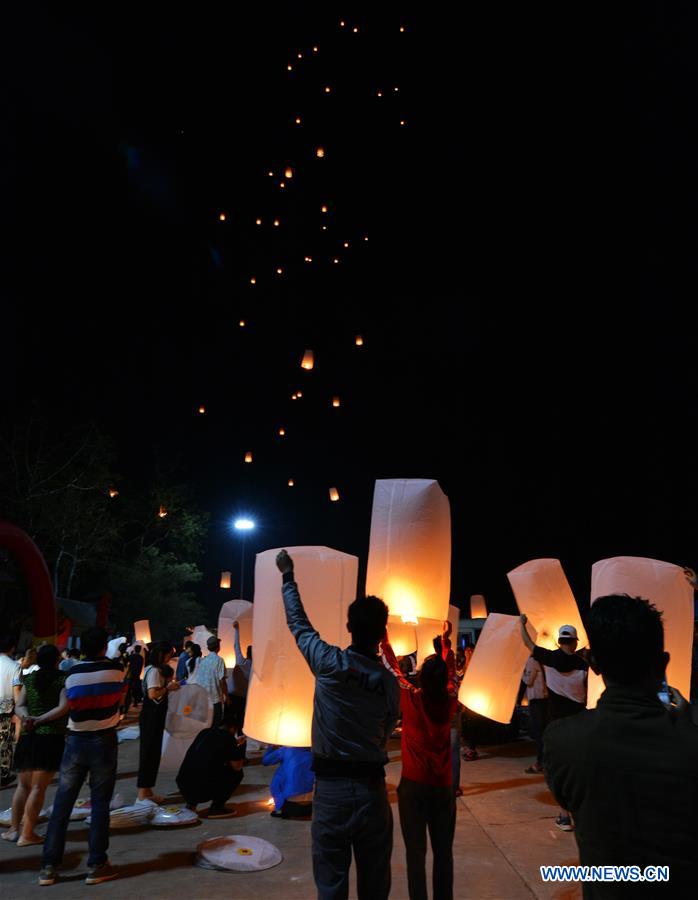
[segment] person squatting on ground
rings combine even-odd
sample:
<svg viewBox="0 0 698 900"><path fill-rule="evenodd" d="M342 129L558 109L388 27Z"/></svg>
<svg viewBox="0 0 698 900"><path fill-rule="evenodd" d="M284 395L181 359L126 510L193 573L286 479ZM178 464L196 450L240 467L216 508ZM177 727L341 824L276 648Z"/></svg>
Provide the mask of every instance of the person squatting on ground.
<svg viewBox="0 0 698 900"><path fill-rule="evenodd" d="M398 788L398 802L401 827L406 849L409 900L427 900L426 859L426 837L428 828L433 854L433 900L453 900L453 844L456 814L451 741L451 725L458 706L455 662L450 640L451 624L446 620L440 642L441 655L433 654L425 659L419 672L419 687L414 687L401 673L387 634L382 646L384 663L396 676L401 688L402 734L401 739L402 761L402 775Z"/></svg>
<svg viewBox="0 0 698 900"><path fill-rule="evenodd" d="M17 701L16 713L22 722L22 733L16 746L14 762L19 780L12 802L12 820L10 829L2 834L3 839L17 842L18 846L41 844L45 840L34 832L42 808L47 787L60 767L64 751L68 704L65 688L67 674L58 670L60 655L56 646L47 644L39 648L37 656L39 669L24 677Z"/></svg>
<svg viewBox="0 0 698 900"><path fill-rule="evenodd" d="M177 775L176 782L188 807L195 812L198 805L210 801L210 806L207 814L208 818L226 818L236 815L236 809L225 806L227 801L242 781L245 755L244 748L236 738L238 723L233 710L226 708L221 725L201 730L188 749Z"/></svg>
<svg viewBox="0 0 698 900"><path fill-rule="evenodd" d="M676 690L670 687L670 709L658 699L670 655L664 651L664 629L659 611L644 598L615 595L598 598L591 607L586 627L590 643L592 669L602 676L606 688L595 708L550 724L544 735L545 779L558 802L574 816L581 865L596 866L670 866L669 883L584 883L584 900L613 900L618 897L656 896L678 898L696 897L696 864L698 841L698 728L691 722L690 707Z"/></svg>
<svg viewBox="0 0 698 900"><path fill-rule="evenodd" d="M116 727L119 721L119 708L125 688L122 668L118 660L106 660L107 634L103 628L93 626L82 635L82 649L86 658L74 666L68 674L65 685L69 709L68 729L57 790L43 848L43 866L39 878L39 885L50 885L56 882L58 865L62 862L69 819L83 783L89 774L91 806L87 884L97 884L114 876L108 860L110 802L115 784L117 761L117 746Z"/></svg>
<svg viewBox="0 0 698 900"><path fill-rule="evenodd" d="M168 664L173 655L173 650L169 642L161 642L154 645L150 653L149 662L145 669L143 680L144 698L139 720L140 734L139 757L139 766L137 780L138 800L152 800L158 803L161 798L156 798L152 790L156 782L159 769L163 736L168 703L168 694L179 689L179 683L172 676L172 670Z"/></svg>
<svg viewBox="0 0 698 900"><path fill-rule="evenodd" d="M523 614L520 618L521 637L535 660L543 666L548 693L549 721L576 715L586 710L586 682L589 665L588 660L582 652L577 652L578 641L576 629L573 625L564 625L560 627L558 635L558 649L553 651L537 646L530 637L526 628L527 617ZM555 821L556 826L564 831L570 831L574 828L569 810L562 808Z"/></svg>
<svg viewBox="0 0 698 900"><path fill-rule="evenodd" d="M359 900L384 900L390 895L390 860L392 849L392 813L385 786L386 744L398 719L400 690L396 678L385 668L378 655L378 647L387 626L388 609L381 599L371 596L357 599L349 606L347 627L352 636L352 644L344 650L323 642L307 618L294 578L292 558L282 550L275 561L283 576L282 592L288 626L316 679L312 727L313 768L316 778L311 831L314 878L320 900L346 900L349 892L349 872L353 850L357 874L357 892Z"/></svg>

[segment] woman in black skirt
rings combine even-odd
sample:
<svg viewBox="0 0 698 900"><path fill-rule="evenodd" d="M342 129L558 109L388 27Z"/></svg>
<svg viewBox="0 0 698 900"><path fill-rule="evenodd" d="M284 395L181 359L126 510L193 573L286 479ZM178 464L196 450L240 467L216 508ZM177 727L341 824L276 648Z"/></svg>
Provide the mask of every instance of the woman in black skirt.
<svg viewBox="0 0 698 900"><path fill-rule="evenodd" d="M23 732L16 746L14 764L20 778L12 801L12 821L10 830L2 834L3 839L17 842L18 847L43 843L43 838L35 833L34 829L44 802L46 788L60 768L64 747L68 708L65 686L67 674L59 671L60 653L54 645L43 645L37 653L38 670L24 676L17 700L17 715L23 722Z"/></svg>
<svg viewBox="0 0 698 900"><path fill-rule="evenodd" d="M159 803L161 799L155 796L152 789L156 782L160 762L162 743L167 708L168 692L179 689L179 684L173 677L172 669L167 665L173 655L173 648L168 642L161 642L153 646L149 656L149 663L145 668L143 678L143 688L144 698L139 720L140 730L139 767L137 783L138 791L138 800L152 800Z"/></svg>

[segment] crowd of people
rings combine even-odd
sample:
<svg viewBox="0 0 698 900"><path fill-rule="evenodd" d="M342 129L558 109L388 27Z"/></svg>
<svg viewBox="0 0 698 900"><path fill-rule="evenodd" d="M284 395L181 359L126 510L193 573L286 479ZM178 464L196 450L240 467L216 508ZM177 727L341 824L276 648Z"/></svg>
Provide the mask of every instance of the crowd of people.
<svg viewBox="0 0 698 900"><path fill-rule="evenodd" d="M283 551L277 557L287 624L315 678L311 748L268 748L263 763L279 766L272 779L273 815L283 818L311 817L312 869L320 900L347 898L353 856L359 899L379 900L390 896L393 819L385 782L388 741L400 721L402 771L397 793L400 828L405 843L409 900L428 898L426 862L428 835L433 857L431 879L433 900L453 898L453 854L462 739L465 759L475 760L476 719L456 698L473 649L460 647L454 655L448 622L418 671L412 658L396 658L390 643L387 606L379 597L360 597L349 606L347 627L352 641L345 650L322 641L305 614L290 555ZM10 827L1 836L20 847L43 843L42 885L54 884L63 856L68 823L82 785L89 779L91 806L87 884L97 884L116 875L108 860L109 816L117 763L116 728L132 704L139 708L138 803L154 804L169 696L193 684L206 695L212 721L190 743L175 780L189 810L208 802L210 819L235 815L228 802L242 780L245 760L244 711L253 649L242 650L235 627L236 671L227 673L217 636L208 638L206 655L190 640L177 658L170 642L119 647L116 659L107 658L108 634L99 627L83 633L79 652L46 645L16 661L13 638L0 636L0 776L6 786L17 772ZM564 831L575 830L582 865L669 865L672 879L664 894L682 898L691 876L698 830L694 813L698 792L698 734L685 699L664 683L667 664L661 616L647 600L622 596L599 597L587 617L589 648L579 651L575 627L561 626L555 651L536 646L521 615L521 638L531 653L522 676L537 759L525 771L544 775L560 809L555 824ZM586 678L590 667L604 678L606 689L595 710L586 710ZM44 839L35 831L47 789L57 772L59 780ZM616 897L616 885L584 884L585 897Z"/></svg>

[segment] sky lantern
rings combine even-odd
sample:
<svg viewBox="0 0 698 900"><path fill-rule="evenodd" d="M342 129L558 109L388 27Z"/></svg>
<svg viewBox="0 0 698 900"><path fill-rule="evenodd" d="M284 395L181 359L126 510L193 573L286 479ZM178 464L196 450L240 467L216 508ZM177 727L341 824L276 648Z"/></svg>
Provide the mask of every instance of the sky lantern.
<svg viewBox="0 0 698 900"><path fill-rule="evenodd" d="M555 559L540 559L528 561L507 574L521 614L526 614L532 626L538 633L538 643L543 647L549 649L558 649L557 639L559 628L566 624L573 625L577 630L580 650L589 644L577 604L559 560Z"/></svg>
<svg viewBox="0 0 698 900"><path fill-rule="evenodd" d="M273 177L274 176L274 172L270 170L270 171L267 173L269 177Z"/></svg>
<svg viewBox="0 0 698 900"><path fill-rule="evenodd" d="M280 225L280 221L277 219L276 218L273 222L273 226L275 227L279 227Z"/></svg>
<svg viewBox="0 0 698 900"><path fill-rule="evenodd" d="M143 645L149 644L152 641L149 620L141 620L134 622L134 642Z"/></svg>
<svg viewBox="0 0 698 900"><path fill-rule="evenodd" d="M220 589L231 589L231 571L222 571L220 579Z"/></svg>
<svg viewBox="0 0 698 900"><path fill-rule="evenodd" d="M258 218L254 221L256 221L256 225L261 226L262 224L262 219L260 218Z"/></svg>
<svg viewBox="0 0 698 900"><path fill-rule="evenodd" d="M281 576L275 564L278 548L259 553L256 558L253 630L253 666L250 680L245 721L245 733L253 739L270 744L310 748L314 685L314 677L297 647L287 625L281 593ZM358 569L358 558L327 547L308 546L287 548L294 562L295 575L308 617L323 639L333 645L347 646L351 640L346 628L348 606L356 596Z"/></svg>
<svg viewBox="0 0 698 900"><path fill-rule="evenodd" d="M389 615L387 628L389 640L396 656L407 656L417 651L417 637L414 622L404 622L400 616Z"/></svg>
<svg viewBox="0 0 698 900"><path fill-rule="evenodd" d="M329 86L325 86L324 91L327 95L328 94L331 92L331 87Z"/></svg>
<svg viewBox="0 0 698 900"><path fill-rule="evenodd" d="M332 400L332 405L335 409L336 408L340 407L340 400L339 396L334 396Z"/></svg>
<svg viewBox="0 0 698 900"><path fill-rule="evenodd" d="M356 335L355 340L355 345L360 347L364 345L364 340L362 336L360 335Z"/></svg>
<svg viewBox="0 0 698 900"><path fill-rule="evenodd" d="M442 635L443 631L443 619L419 618L415 626L415 630L417 635L417 657L416 661L417 667L421 666L426 657L435 653L433 641L437 637ZM453 645L455 649L455 638Z"/></svg>
<svg viewBox="0 0 698 900"><path fill-rule="evenodd" d="M324 158L325 154L325 150L322 146L318 146L316 150L316 157L319 158Z"/></svg>
<svg viewBox="0 0 698 900"><path fill-rule="evenodd" d="M240 645L244 654L251 641L251 626L247 630L247 642L243 641L243 633L244 623L250 626L253 607L251 602L240 599L225 601L219 611L217 635L221 642L220 656L224 659L226 668L231 669L238 663L234 649L234 624L237 620L240 625Z"/></svg>
<svg viewBox="0 0 698 900"><path fill-rule="evenodd" d="M113 499L119 496L119 491L113 486L112 486L108 489L108 493L109 497Z"/></svg>
<svg viewBox="0 0 698 900"><path fill-rule="evenodd" d="M250 279L250 284L255 285L256 283L256 277L252 276Z"/></svg>
<svg viewBox="0 0 698 900"><path fill-rule="evenodd" d="M207 656L210 652L207 645L207 642L210 637L214 637L213 633L208 630L205 625L198 625L193 630L191 637L189 638L193 643L198 644L202 652L202 656Z"/></svg>
<svg viewBox="0 0 698 900"><path fill-rule="evenodd" d="M690 698L690 685L692 657L694 602L694 591L684 575L683 567L653 559L626 556L607 559L595 563L592 567L591 592L591 605L601 596L613 594L627 594L644 598L654 604L661 613L664 626L664 648L671 656L666 672L667 683L678 689L685 698ZM602 678L589 671L587 707L593 708L604 689Z"/></svg>
<svg viewBox="0 0 698 900"><path fill-rule="evenodd" d="M281 275L283 274L283 268L279 267L276 270L276 274L280 276Z"/></svg>
<svg viewBox="0 0 698 900"><path fill-rule="evenodd" d="M298 391L297 393L297 397L300 399L303 396L301 391Z"/></svg>
<svg viewBox="0 0 698 900"><path fill-rule="evenodd" d="M321 207L321 212L324 214L328 212L328 208L327 205L323 204Z"/></svg>
<svg viewBox="0 0 698 900"><path fill-rule="evenodd" d="M199 415L200 414L205 414L206 410L204 406L203 405L198 408Z"/></svg>
<svg viewBox="0 0 698 900"><path fill-rule="evenodd" d="M338 490L336 487L331 487L329 490L329 496L331 501L334 502L338 501L340 498Z"/></svg>
<svg viewBox="0 0 698 900"><path fill-rule="evenodd" d="M314 366L314 354L312 350L306 350L301 363L301 367L306 370L312 370Z"/></svg>
<svg viewBox="0 0 698 900"><path fill-rule="evenodd" d="M164 505L160 505L158 515L160 518L164 518L168 515L168 511Z"/></svg>
<svg viewBox="0 0 698 900"><path fill-rule="evenodd" d="M285 187L285 182L280 182L279 185L280 189L284 189Z"/></svg>
<svg viewBox="0 0 698 900"><path fill-rule="evenodd" d="M349 246L350 246L348 241L346 241L342 243L344 248L349 248Z"/></svg>
<svg viewBox="0 0 698 900"><path fill-rule="evenodd" d="M298 125L300 125L302 121L300 117L296 117L295 122Z"/></svg>
<svg viewBox="0 0 698 900"><path fill-rule="evenodd" d="M479 593L475 595L471 595L470 600L470 617L474 619L477 618L486 618L488 614L485 597Z"/></svg>
<svg viewBox="0 0 698 900"><path fill-rule="evenodd" d="M286 433L284 428L280 428L278 432L279 436L285 436Z"/></svg>
<svg viewBox="0 0 698 900"><path fill-rule="evenodd" d="M223 223L226 219L226 214L223 212L221 212L219 216L219 220Z"/></svg>
<svg viewBox="0 0 698 900"><path fill-rule="evenodd" d="M376 481L372 513L366 585L366 593L381 597L388 604L391 614L414 620L433 619L442 621L447 618L450 593L451 545L451 522L449 501L436 480L427 479L388 479Z"/></svg>
<svg viewBox="0 0 698 900"><path fill-rule="evenodd" d="M289 179L293 178L294 173L292 168L290 166L285 169L285 170L284 174L287 179Z"/></svg>
<svg viewBox="0 0 698 900"><path fill-rule="evenodd" d="M287 483L289 487L293 487L295 483L294 480L295 479L289 478Z"/></svg>
<svg viewBox="0 0 698 900"><path fill-rule="evenodd" d="M244 461L246 463L252 463L253 459L253 455L251 451L247 451L245 454Z"/></svg>
<svg viewBox="0 0 698 900"><path fill-rule="evenodd" d="M459 691L459 701L470 710L500 723L508 724L511 720L521 682L521 675L530 654L521 638L519 617L494 613L490 613L481 632ZM529 634L536 641L535 630L529 626Z"/></svg>
<svg viewBox="0 0 698 900"><path fill-rule="evenodd" d="M239 322L239 327L245 327L246 323L245 320L241 319Z"/></svg>

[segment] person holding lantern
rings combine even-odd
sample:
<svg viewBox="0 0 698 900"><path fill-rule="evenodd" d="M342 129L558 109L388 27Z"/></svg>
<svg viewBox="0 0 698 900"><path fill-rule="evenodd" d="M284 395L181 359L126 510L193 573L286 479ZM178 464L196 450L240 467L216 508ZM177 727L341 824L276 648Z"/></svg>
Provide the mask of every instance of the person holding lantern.
<svg viewBox="0 0 698 900"><path fill-rule="evenodd" d="M392 849L392 813L385 785L386 744L399 716L399 685L380 660L378 650L387 625L388 608L379 598L371 596L356 599L349 607L347 627L352 637L352 645L343 650L322 640L307 618L294 577L293 560L284 549L275 559L283 578L282 593L288 627L316 679L313 709L312 732L313 769L316 779L311 831L314 878L320 900L347 900L349 892L349 872L353 850L357 873L357 893L359 900L388 900L391 884L390 861Z"/></svg>

